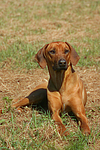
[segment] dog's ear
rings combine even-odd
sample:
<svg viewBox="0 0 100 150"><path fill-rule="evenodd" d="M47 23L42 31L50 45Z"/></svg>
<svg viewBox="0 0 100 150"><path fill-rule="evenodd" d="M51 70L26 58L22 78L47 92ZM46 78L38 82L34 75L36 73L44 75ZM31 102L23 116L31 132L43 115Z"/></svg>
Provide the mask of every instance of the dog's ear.
<svg viewBox="0 0 100 150"><path fill-rule="evenodd" d="M35 59L38 63L43 70L46 66L47 65L46 60L44 54L45 51L48 45L47 43L43 48L41 48L35 56Z"/></svg>
<svg viewBox="0 0 100 150"><path fill-rule="evenodd" d="M80 58L76 51L75 50L69 43L65 42L69 47L71 51L70 59L71 63L75 66L78 62Z"/></svg>

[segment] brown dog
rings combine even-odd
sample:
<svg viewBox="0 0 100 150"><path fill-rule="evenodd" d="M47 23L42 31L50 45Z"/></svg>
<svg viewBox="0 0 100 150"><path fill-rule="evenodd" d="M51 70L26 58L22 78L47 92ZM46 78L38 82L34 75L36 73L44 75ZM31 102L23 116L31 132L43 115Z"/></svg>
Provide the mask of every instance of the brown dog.
<svg viewBox="0 0 100 150"><path fill-rule="evenodd" d="M35 57L35 58L41 67L41 68L45 68L47 64L50 76L50 77L49 81L38 86L26 97L22 99L21 98L19 102L17 101L14 105L13 103L12 107L18 107L30 104L36 104L41 102L45 104L44 100L48 99L48 107L52 115L52 117L55 121L58 126L59 132L62 135L67 135L68 133L66 130L65 126L64 126L60 117L60 112L66 111L67 112L72 111L80 122L81 122L81 126L80 127L83 133L86 134L90 134L90 131L85 113L84 105L86 104L87 98L86 90L81 80L75 72L73 68L72 69L72 65L76 65L79 59L78 55L72 46L66 42L53 42L49 44L46 44L43 48L39 50Z"/></svg>

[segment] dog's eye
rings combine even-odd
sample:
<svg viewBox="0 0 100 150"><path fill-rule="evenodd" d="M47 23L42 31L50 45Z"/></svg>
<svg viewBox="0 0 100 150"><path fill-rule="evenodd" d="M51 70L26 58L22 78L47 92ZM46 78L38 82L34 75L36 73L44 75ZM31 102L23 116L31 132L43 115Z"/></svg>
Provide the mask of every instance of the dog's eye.
<svg viewBox="0 0 100 150"><path fill-rule="evenodd" d="M69 53L69 50L66 49L64 53L67 54Z"/></svg>
<svg viewBox="0 0 100 150"><path fill-rule="evenodd" d="M49 53L51 54L55 54L55 50L50 50Z"/></svg>

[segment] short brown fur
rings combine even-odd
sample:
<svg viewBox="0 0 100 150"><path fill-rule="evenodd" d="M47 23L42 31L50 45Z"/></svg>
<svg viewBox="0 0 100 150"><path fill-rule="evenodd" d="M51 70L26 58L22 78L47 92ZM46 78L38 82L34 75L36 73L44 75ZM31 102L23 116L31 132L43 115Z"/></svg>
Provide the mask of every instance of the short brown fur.
<svg viewBox="0 0 100 150"><path fill-rule="evenodd" d="M82 81L78 76L72 67L72 65L76 65L79 60L79 56L75 50L69 43L65 42L53 42L49 44L46 44L43 48L39 50L35 57L36 60L42 68L45 68L47 64L50 77L48 83L46 82L40 85L33 89L33 91L26 97L19 100L14 100L17 102L11 106L17 108L21 106L24 106L29 104L33 104L44 103L44 99L48 101L48 107L55 122L58 126L58 130L61 135L67 135L69 134L66 130L65 126L64 126L60 117L60 112L64 111L68 112L72 111L81 123L80 127L83 133L86 134L90 134L90 130L88 125L88 121L85 114L85 109L84 107L86 103L87 99L86 89L85 88Z"/></svg>

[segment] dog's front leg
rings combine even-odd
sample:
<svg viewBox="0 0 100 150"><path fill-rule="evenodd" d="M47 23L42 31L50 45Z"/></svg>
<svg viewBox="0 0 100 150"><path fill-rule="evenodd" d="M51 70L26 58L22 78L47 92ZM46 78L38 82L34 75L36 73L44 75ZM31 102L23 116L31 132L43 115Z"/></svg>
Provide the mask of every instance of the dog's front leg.
<svg viewBox="0 0 100 150"><path fill-rule="evenodd" d="M77 118L81 123L80 128L82 130L83 134L87 134L86 135L90 134L90 130L88 125L88 121L86 116L85 113L85 109L81 99L78 97L71 99L70 104L71 109Z"/></svg>
<svg viewBox="0 0 100 150"><path fill-rule="evenodd" d="M59 92L56 91L52 92L51 92L47 89L48 104L48 107L52 115L52 119L55 121L55 125L56 123L58 127L58 131L62 137L62 135L66 135L67 136L69 134L66 130L65 126L64 126L60 117L60 113L62 108L61 96L60 96Z"/></svg>

